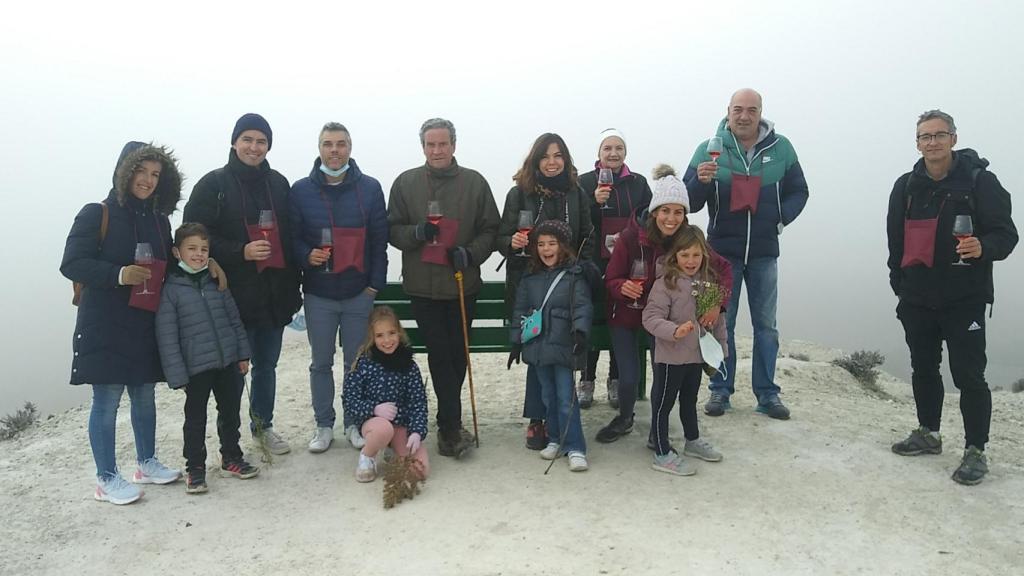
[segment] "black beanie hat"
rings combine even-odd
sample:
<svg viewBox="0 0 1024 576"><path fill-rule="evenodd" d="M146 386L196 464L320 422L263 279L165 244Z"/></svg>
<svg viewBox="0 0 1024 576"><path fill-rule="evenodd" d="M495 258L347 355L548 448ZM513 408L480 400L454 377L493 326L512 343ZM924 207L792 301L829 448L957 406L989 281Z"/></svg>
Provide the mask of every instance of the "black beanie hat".
<svg viewBox="0 0 1024 576"><path fill-rule="evenodd" d="M553 236L561 243L570 247L571 233L570 227L564 222L559 220L547 220L542 222L532 230L531 237L532 235L534 243L540 235L549 235Z"/></svg>
<svg viewBox="0 0 1024 576"><path fill-rule="evenodd" d="M242 133L248 130L256 130L261 132L266 136L268 143L268 150L272 149L273 134L268 122L260 114L250 113L246 113L238 119L234 127L231 138L231 143L233 146Z"/></svg>

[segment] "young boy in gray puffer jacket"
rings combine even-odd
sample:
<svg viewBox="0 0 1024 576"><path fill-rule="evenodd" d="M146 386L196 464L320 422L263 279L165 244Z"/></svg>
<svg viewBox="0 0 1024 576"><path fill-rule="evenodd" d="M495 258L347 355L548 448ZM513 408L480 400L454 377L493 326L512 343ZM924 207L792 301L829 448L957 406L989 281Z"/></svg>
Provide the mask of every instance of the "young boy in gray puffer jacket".
<svg viewBox="0 0 1024 576"><path fill-rule="evenodd" d="M211 390L216 398L218 415L217 424L222 461L221 475L247 479L258 475L259 469L245 461L240 447L240 406L245 374L249 369L250 348L247 335L230 292L219 290L207 271L209 256L209 238L206 228L200 224L186 222L175 232L173 254L179 261L177 267L169 269L156 319L157 339L164 373L171 388L186 388L183 455L186 459L186 493L198 493L207 491L205 479L206 449L205 442L207 406Z"/></svg>

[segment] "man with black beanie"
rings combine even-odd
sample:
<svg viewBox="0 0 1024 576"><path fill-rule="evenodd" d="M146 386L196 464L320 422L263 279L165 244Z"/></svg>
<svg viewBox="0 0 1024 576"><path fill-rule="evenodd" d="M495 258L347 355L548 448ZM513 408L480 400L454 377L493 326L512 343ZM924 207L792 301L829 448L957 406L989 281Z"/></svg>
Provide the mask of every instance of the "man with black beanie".
<svg viewBox="0 0 1024 576"><path fill-rule="evenodd" d="M280 355L284 328L302 305L299 289L299 273L291 258L288 212L289 183L286 178L269 166L266 156L273 144L273 134L268 122L260 114L248 113L238 118L231 135L231 147L227 164L206 174L195 186L184 210L183 221L203 223L210 232L211 254L223 267L229 279L229 287L238 307L247 332L252 353L250 404L251 433L275 455L290 452L290 445L273 430L273 413L276 389L276 367ZM239 374L239 395L245 379Z"/></svg>

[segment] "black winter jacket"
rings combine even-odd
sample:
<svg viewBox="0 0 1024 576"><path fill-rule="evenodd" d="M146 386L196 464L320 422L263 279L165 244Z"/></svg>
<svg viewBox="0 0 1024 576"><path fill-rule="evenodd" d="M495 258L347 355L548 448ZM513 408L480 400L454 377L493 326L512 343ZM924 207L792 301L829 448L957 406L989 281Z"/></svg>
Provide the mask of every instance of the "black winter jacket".
<svg viewBox="0 0 1024 576"><path fill-rule="evenodd" d="M890 195L887 220L889 255L888 261L890 284L895 294L903 301L917 305L936 308L962 302L977 302L992 303L994 298L992 263L1006 258L1017 244L1018 234L1011 216L1011 199L994 174L985 169L989 163L970 148L953 152L953 165L945 178L936 182L927 175L923 158L916 163L913 170L897 179ZM919 264L902 268L901 263L904 252L904 220L933 218L938 216L933 267ZM955 266L957 241L952 234L954 217L959 214L971 214L975 235L982 243L982 258L965 260L971 266Z"/></svg>
<svg viewBox="0 0 1024 576"><path fill-rule="evenodd" d="M250 167L241 162L232 148L227 165L208 173L195 185L184 209L184 221L203 223L211 233L211 255L225 271L231 292L246 328L282 327L289 324L302 303L299 287L301 276L292 256L288 198L290 187L288 181L265 161L258 167ZM243 247L250 241L245 224L258 224L259 210L274 210L287 268L267 268L258 274L255 261L244 260Z"/></svg>

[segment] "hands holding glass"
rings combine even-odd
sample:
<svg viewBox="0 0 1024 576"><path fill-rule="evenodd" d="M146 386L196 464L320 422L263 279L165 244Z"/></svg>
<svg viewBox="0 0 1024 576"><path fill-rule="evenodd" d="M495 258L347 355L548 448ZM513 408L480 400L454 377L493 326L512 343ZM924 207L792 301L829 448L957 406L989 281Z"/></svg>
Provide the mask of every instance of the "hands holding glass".
<svg viewBox="0 0 1024 576"><path fill-rule="evenodd" d="M323 228L321 231L321 236L319 249L324 253L323 255L324 259L322 263L323 266L322 271L327 273L331 272L330 260L333 243L333 234L331 228Z"/></svg>
<svg viewBox="0 0 1024 576"><path fill-rule="evenodd" d="M598 173L597 187L594 194L596 202L601 205L601 209L611 209L608 202L614 181L612 170L608 168L601 168Z"/></svg>
<svg viewBox="0 0 1024 576"><path fill-rule="evenodd" d="M634 309L643 309L643 305L640 304L639 299L643 294L644 286L647 276L647 266L645 260L639 258L634 260L631 266L629 277L629 281L623 285L622 292L625 296L634 298L634 301L626 305Z"/></svg>
<svg viewBox="0 0 1024 576"><path fill-rule="evenodd" d="M258 222L258 226L265 240L268 240L269 233L276 227L272 210L260 210Z"/></svg>
<svg viewBox="0 0 1024 576"><path fill-rule="evenodd" d="M427 204L427 221L434 226L439 226L443 216L440 201L436 200L430 200ZM439 243L438 239L439 233L433 237L430 243L432 245L438 245Z"/></svg>
<svg viewBox="0 0 1024 576"><path fill-rule="evenodd" d="M970 264L963 260L963 254L968 251L964 246L964 241L973 236L973 225L971 215L956 215L954 221L952 233L958 241L957 249L958 255L958 261L954 262L953 265L966 266ZM979 254L973 257L981 256Z"/></svg>
<svg viewBox="0 0 1024 576"><path fill-rule="evenodd" d="M532 210L520 210L517 225L517 231L513 236L511 242L513 248L518 248L521 250L515 254L520 257L530 257L525 248L529 245L529 234L533 227L534 223L534 214Z"/></svg>
<svg viewBox="0 0 1024 576"><path fill-rule="evenodd" d="M144 266L152 265L154 261L154 256L151 245L145 242L141 242L136 244L134 259L134 263L139 266ZM148 275L143 279L143 289L135 294L142 295L154 294L154 292L148 290Z"/></svg>
<svg viewBox="0 0 1024 576"><path fill-rule="evenodd" d="M697 168L697 175L700 182L707 184L713 180L717 172L717 161L724 150L722 138L716 135L709 138L706 149L707 154L711 157L711 161L700 163Z"/></svg>

